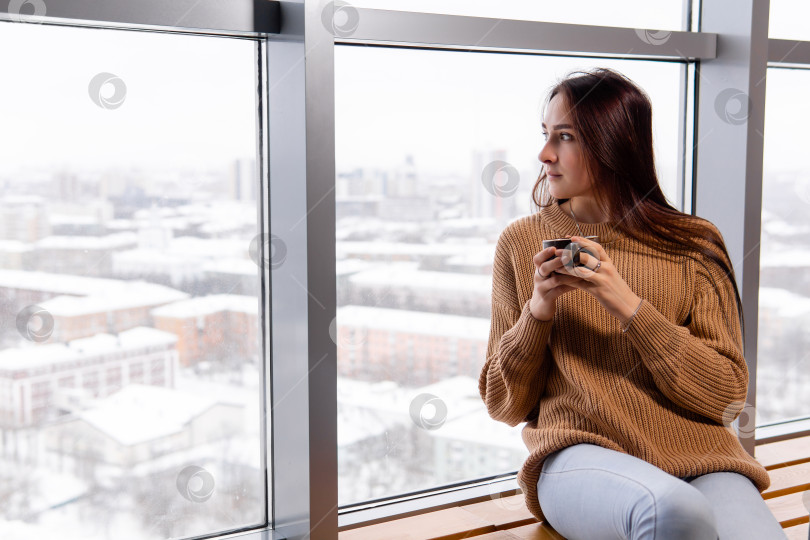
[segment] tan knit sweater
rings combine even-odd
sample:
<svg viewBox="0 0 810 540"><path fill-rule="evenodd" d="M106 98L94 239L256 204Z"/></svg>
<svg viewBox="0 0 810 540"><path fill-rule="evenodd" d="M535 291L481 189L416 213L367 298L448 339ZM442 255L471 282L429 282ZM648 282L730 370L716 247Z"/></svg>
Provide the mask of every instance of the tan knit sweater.
<svg viewBox="0 0 810 540"><path fill-rule="evenodd" d="M715 278L716 290L703 266L688 257L676 259L615 231L612 223L580 224L582 235L597 235L619 273L642 302L624 334L618 320L607 312L590 293L576 289L557 298L556 313L552 321L539 321L530 314L529 303L533 290L534 255L542 249L542 240L579 235L574 220L555 203L537 213L511 222L499 236L494 259L491 326L486 361L479 378L479 389L491 418L515 426L523 421L522 438L531 453L517 474L529 510L540 520L545 520L537 498L537 483L544 458L554 451L583 441L636 456L679 478L719 471L736 471L750 478L761 493L771 483L767 472L741 445L730 422L741 413L747 396L748 372L742 351L742 340L732 285L715 263L696 253Z"/></svg>

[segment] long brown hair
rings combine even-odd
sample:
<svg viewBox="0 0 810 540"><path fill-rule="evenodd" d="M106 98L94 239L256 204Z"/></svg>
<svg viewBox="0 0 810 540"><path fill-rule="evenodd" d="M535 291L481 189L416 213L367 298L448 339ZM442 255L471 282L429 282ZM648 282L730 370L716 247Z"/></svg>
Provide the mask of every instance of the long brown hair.
<svg viewBox="0 0 810 540"><path fill-rule="evenodd" d="M660 187L655 168L652 135L652 108L648 96L627 77L609 69L599 68L588 71L575 71L559 82L549 92L545 104L559 94L567 107L570 120L578 133L586 170L593 180L594 199L618 231L641 242L657 241L655 246L668 254L688 257L704 264L689 253L699 252L718 266L732 283L744 342L744 319L741 301L732 266L722 236L708 220L681 212L668 203ZM539 209L555 203L548 191L545 167L536 181L532 194L533 201Z"/></svg>

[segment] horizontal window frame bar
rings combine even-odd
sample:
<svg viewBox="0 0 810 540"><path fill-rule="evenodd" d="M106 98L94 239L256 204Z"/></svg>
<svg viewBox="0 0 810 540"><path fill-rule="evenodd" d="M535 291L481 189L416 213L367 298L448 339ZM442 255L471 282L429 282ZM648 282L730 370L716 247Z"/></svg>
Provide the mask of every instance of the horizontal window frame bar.
<svg viewBox="0 0 810 540"><path fill-rule="evenodd" d="M488 54L506 54L542 57L565 58L583 58L595 60L601 59L635 61L651 61L665 63L675 63L683 65L694 65L696 61L688 59L635 56L630 57L597 53L582 53L567 51L545 51L510 49L497 49L473 50L463 47L456 47L440 45L427 45L403 43L382 42L336 41L336 46L374 47L396 49L417 49L421 51L445 51L466 52Z"/></svg>
<svg viewBox="0 0 810 540"><path fill-rule="evenodd" d="M105 0L101 2L90 0L60 0L46 4L42 1L18 2L0 2L0 21L17 22L23 24L52 24L133 29L133 27L170 32L193 30L198 33L257 35L278 34L281 27L279 0L232 0L226 4L218 0L174 0L170 2L159 0L140 0L136 3L125 0Z"/></svg>
<svg viewBox="0 0 810 540"><path fill-rule="evenodd" d="M785 67L792 65L810 67L810 41L789 40L781 39L768 39L768 63L769 67Z"/></svg>
<svg viewBox="0 0 810 540"><path fill-rule="evenodd" d="M717 34L704 32L670 31L660 34L655 30L532 21L384 10L346 6L343 11L354 10L347 16L356 26L350 29L334 29L335 44L396 45L417 48L425 47L471 51L523 52L534 51L566 56L601 56L609 58L629 58L690 61L715 59L717 51Z"/></svg>
<svg viewBox="0 0 810 540"><path fill-rule="evenodd" d="M489 479L466 482L453 489L447 488L432 490L424 494L398 498L377 503L364 504L358 509L339 509L338 526L340 532L445 509L519 494L520 490L517 480L517 472L506 475L500 475L495 479Z"/></svg>
<svg viewBox="0 0 810 540"><path fill-rule="evenodd" d="M799 437L810 435L810 417L803 417L760 426L755 428L756 439L755 444L758 445L787 440Z"/></svg>

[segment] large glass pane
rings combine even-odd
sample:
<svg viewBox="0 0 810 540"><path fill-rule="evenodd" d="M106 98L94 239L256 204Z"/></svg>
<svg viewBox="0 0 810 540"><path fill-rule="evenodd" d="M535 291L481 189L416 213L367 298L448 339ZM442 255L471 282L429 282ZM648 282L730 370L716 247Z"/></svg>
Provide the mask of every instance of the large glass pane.
<svg viewBox="0 0 810 540"><path fill-rule="evenodd" d="M528 455L519 430L490 419L478 392L477 379L485 360L491 301L491 276L495 242L508 221L531 212L529 192L540 171L541 105L548 88L569 70L605 66L623 71L650 94L653 104L657 165L668 197L674 201L677 170L681 64L342 46L336 49L336 142L337 292L339 503L343 505L517 470ZM511 164L520 176L514 191L498 197L482 183L483 168L497 160Z"/></svg>
<svg viewBox="0 0 810 540"><path fill-rule="evenodd" d="M810 71L769 68L768 73L765 122L759 309L757 388L757 423L762 424L809 415L810 406L810 335L806 332L810 321L810 191L810 167L806 159L805 125L810 119L810 104L806 99L805 91L810 81Z"/></svg>
<svg viewBox="0 0 810 540"><path fill-rule="evenodd" d="M249 257L250 242L257 234L255 41L0 22L0 119L0 294L3 320L0 349L0 538L102 540L183 538L265 523L266 506L260 423L259 267Z"/></svg>
<svg viewBox="0 0 810 540"><path fill-rule="evenodd" d="M770 0L769 19L769 38L800 40L810 40L810 29L807 25L806 22L810 16L810 4L805 0Z"/></svg>
<svg viewBox="0 0 810 540"><path fill-rule="evenodd" d="M606 26L670 30L685 30L683 13L685 0L668 0L661 2L646 2L642 0L623 0L611 2L596 0L579 0L575 2L562 2L555 0L503 0L496 2L489 0L353 0L346 3L352 6L379 9L510 19ZM336 23L342 20L338 14ZM347 16L345 20L347 24L351 19Z"/></svg>

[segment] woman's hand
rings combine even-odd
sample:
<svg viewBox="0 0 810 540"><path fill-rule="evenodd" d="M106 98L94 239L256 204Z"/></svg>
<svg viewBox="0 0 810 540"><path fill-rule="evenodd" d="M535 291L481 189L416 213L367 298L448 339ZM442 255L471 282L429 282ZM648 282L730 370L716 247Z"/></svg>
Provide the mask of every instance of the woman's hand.
<svg viewBox="0 0 810 540"><path fill-rule="evenodd" d="M557 272L564 267L560 257L562 250L550 247L539 252L532 258L535 266L533 295L530 300L530 306L531 314L538 320L548 321L553 319L556 308L556 299L561 295L576 288L570 285L581 279L577 277ZM556 255L556 259L548 260Z"/></svg>
<svg viewBox="0 0 810 540"><path fill-rule="evenodd" d="M571 283L570 287L584 290L592 294L606 310L620 321L623 325L628 321L642 301L630 288L620 275L602 246L596 242L579 236L572 236L570 239L598 256L594 257L582 250L579 254L579 262L581 266L566 265L561 262L560 271L578 279ZM567 259L568 253L562 258ZM597 268L596 273L591 269Z"/></svg>

